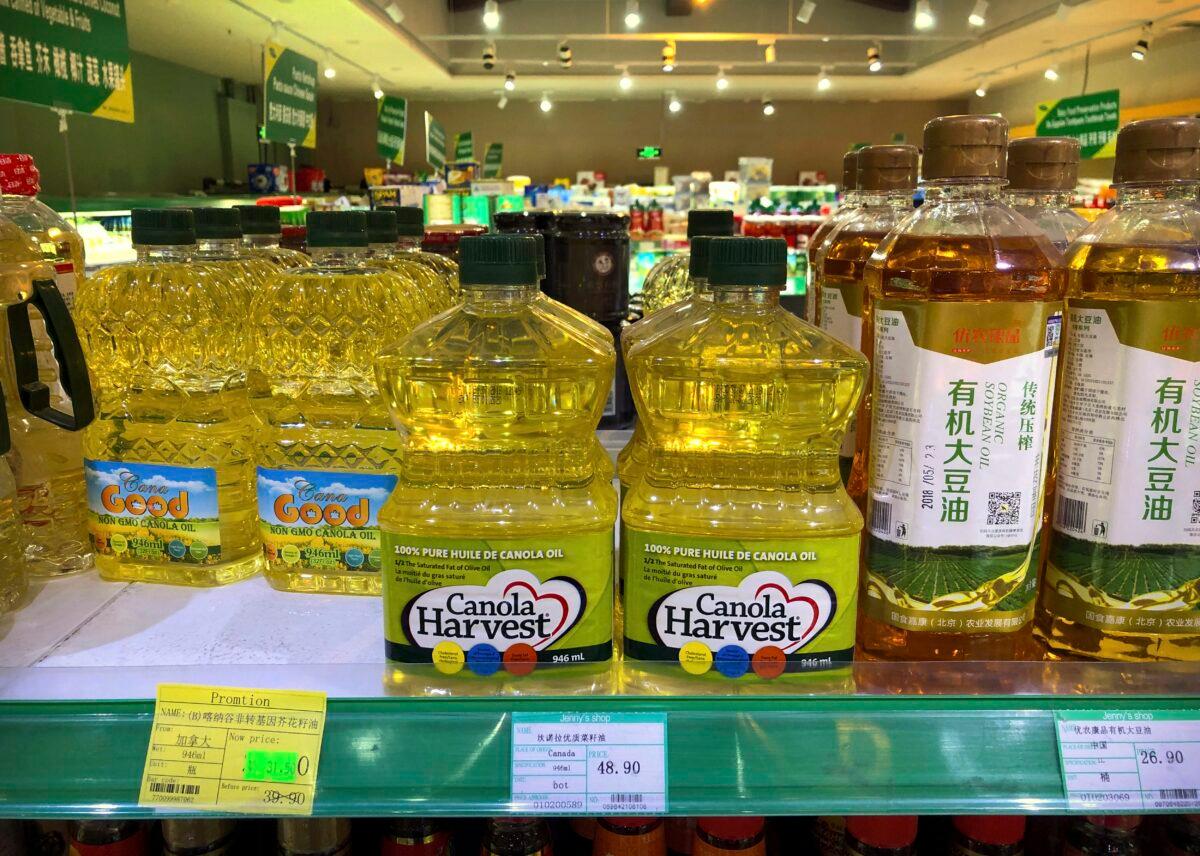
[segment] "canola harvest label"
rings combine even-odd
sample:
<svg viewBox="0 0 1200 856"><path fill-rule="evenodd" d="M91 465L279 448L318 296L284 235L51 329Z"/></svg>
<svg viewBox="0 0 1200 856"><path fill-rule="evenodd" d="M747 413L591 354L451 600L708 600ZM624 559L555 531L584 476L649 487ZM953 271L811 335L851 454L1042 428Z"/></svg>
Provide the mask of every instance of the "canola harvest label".
<svg viewBox="0 0 1200 856"><path fill-rule="evenodd" d="M383 531L383 588L387 657L396 662L432 664L445 675L466 671L486 677L502 669L515 676L529 673L538 663L577 664L607 661L612 657L613 573L613 538L610 530L585 534L506 539L484 539L421 537Z"/></svg>
<svg viewBox="0 0 1200 856"><path fill-rule="evenodd" d="M155 463L140 463L86 459L84 463L87 491L89 536L93 550L100 555L113 556L122 561L201 564L216 564L221 556L219 504L216 469L201 467L181 467Z"/></svg>
<svg viewBox="0 0 1200 856"><path fill-rule="evenodd" d="M1030 621L1037 587L1043 495L1048 454L1049 424L1062 320L1059 303L923 302L891 299L878 301L874 311L874 369L864 611L874 619L909 631L968 633L1017 631Z"/></svg>
<svg viewBox="0 0 1200 856"><path fill-rule="evenodd" d="M378 573L382 565L381 542L378 513L397 483L396 475L312 470L287 470L259 467L257 473L257 495L261 534L268 567L290 571L320 571Z"/></svg>
<svg viewBox="0 0 1200 856"><path fill-rule="evenodd" d="M862 338L862 321L861 317L864 300L865 288L861 281L853 282L824 279L820 295L821 303L820 328L842 342L857 350L861 350ZM854 417L844 437L839 454L839 464L843 482L848 482L857 443L857 417Z"/></svg>
<svg viewBox="0 0 1200 856"><path fill-rule="evenodd" d="M626 528L625 654L628 659L678 663L687 673L699 675L714 671L729 678L775 678L783 673L834 669L851 662L855 637L859 536L750 540L666 534Z"/></svg>
<svg viewBox="0 0 1200 856"><path fill-rule="evenodd" d="M1068 311L1058 441L1057 486L1044 598L1049 611L1096 629L1161 634L1200 633L1200 305L1195 301L1072 300Z"/></svg>

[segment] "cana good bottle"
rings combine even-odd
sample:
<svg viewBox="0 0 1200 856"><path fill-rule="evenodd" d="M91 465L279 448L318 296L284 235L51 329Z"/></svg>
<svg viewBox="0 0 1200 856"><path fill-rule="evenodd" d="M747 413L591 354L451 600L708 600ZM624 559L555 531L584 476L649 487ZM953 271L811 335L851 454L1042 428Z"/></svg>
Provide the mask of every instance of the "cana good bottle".
<svg viewBox="0 0 1200 856"><path fill-rule="evenodd" d="M702 817L697 819L696 830L692 845L692 856L730 856L735 853L741 856L765 856L765 822L762 817L748 816L738 817Z"/></svg>
<svg viewBox="0 0 1200 856"><path fill-rule="evenodd" d="M651 687L690 682L689 676L753 680L838 667L850 661L853 647L861 514L845 492L837 468L837 448L861 394L868 368L862 355L779 307L779 290L786 279L786 244L782 239L711 238L707 284L712 294L686 320L632 346L628 357L647 443L645 468L626 492L622 514L625 538L625 664L629 681Z"/></svg>
<svg viewBox="0 0 1200 856"><path fill-rule="evenodd" d="M954 831L950 856L1024 856L1026 818L1022 816L961 816L953 818Z"/></svg>
<svg viewBox="0 0 1200 856"><path fill-rule="evenodd" d="M1005 197L1013 208L1039 226L1060 252L1065 252L1068 246L1090 224L1071 207L1072 195L1076 187L1080 153L1080 141L1071 137L1034 137L1013 140L1009 143L1007 157L1008 188Z"/></svg>
<svg viewBox="0 0 1200 856"><path fill-rule="evenodd" d="M162 825L163 847L164 856L224 856L232 853L232 846L237 830L237 822L227 819L199 819L197 820L163 820Z"/></svg>
<svg viewBox="0 0 1200 856"><path fill-rule="evenodd" d="M193 262L196 247L192 212L185 209L134 209L132 220L136 261L105 268L83 282L75 308L96 390L97 418L84 433L85 472L87 476L89 527L98 569L104 578L206 586L233 582L257 573L263 561L253 492L255 419L250 411L245 382L250 336L247 307L221 266Z"/></svg>
<svg viewBox="0 0 1200 856"><path fill-rule="evenodd" d="M251 257L265 260L280 268L305 267L312 263L310 257L302 252L282 246L282 227L279 207L275 205L240 205L234 207L239 213L242 232L242 251Z"/></svg>
<svg viewBox="0 0 1200 856"><path fill-rule="evenodd" d="M69 856L146 856L150 853L146 825L139 821L113 819L74 821L69 828L71 838L68 852Z"/></svg>
<svg viewBox="0 0 1200 856"><path fill-rule="evenodd" d="M447 828L439 821L423 818L402 818L389 820L381 842L380 856L451 856L451 837Z"/></svg>
<svg viewBox="0 0 1200 856"><path fill-rule="evenodd" d="M822 303L819 314L820 328L856 350L861 349L865 267L872 254L886 235L904 218L912 213L912 196L917 180L918 151L915 146L901 145L867 146L857 152L856 203L839 223L827 231L813 260L813 294L819 294ZM843 480L849 481L856 445L856 424L852 423L842 444L838 459ZM852 496L861 503L865 493L865 485L848 484Z"/></svg>
<svg viewBox="0 0 1200 856"><path fill-rule="evenodd" d="M450 680L461 689L464 676L487 677L501 670L532 688L527 675L542 663L563 664L538 676L552 682L559 672L604 675L612 650L612 530L617 510L610 466L597 466L595 428L616 360L612 345L547 311L537 292L537 243L520 234L463 238L461 274L465 303L417 328L379 357L378 372L403 444L404 470L379 519L384 532L385 635L395 681ZM528 617L518 622L482 622L470 619L504 602ZM444 580L448 560L455 564L455 580Z"/></svg>
<svg viewBox="0 0 1200 856"><path fill-rule="evenodd" d="M647 273L642 288L644 313L648 316L661 309L684 300L693 294L695 284L690 271L690 252L678 252L663 258ZM734 227L733 211L727 209L691 210L687 217L687 236L690 245L697 236L732 236Z"/></svg>
<svg viewBox="0 0 1200 856"><path fill-rule="evenodd" d="M481 845L481 856L554 856L549 827L544 820L533 818L494 818L488 820ZM470 297L469 291L466 296L469 303Z"/></svg>
<svg viewBox="0 0 1200 856"><path fill-rule="evenodd" d="M808 239L807 252L807 270L812 272L818 256L830 234L843 222L853 215L859 203L857 186L858 150L845 153L843 158L842 199L837 209L831 216L821 223ZM822 299L818 282L813 281L806 293L805 312L805 319L813 324L819 324Z"/></svg>
<svg viewBox="0 0 1200 856"><path fill-rule="evenodd" d="M1069 824L1060 856L1142 856L1144 851L1140 840L1139 831L1142 820L1141 816L1119 815L1105 816L1088 816L1075 819Z"/></svg>
<svg viewBox="0 0 1200 856"><path fill-rule="evenodd" d="M846 818L845 841L845 852L847 856L915 856L918 822L916 816L856 816Z"/></svg>
<svg viewBox="0 0 1200 856"><path fill-rule="evenodd" d="M1056 651L1117 660L1200 660L1200 613L1196 608L1200 574L1200 528L1195 525L1194 497L1200 496L1200 463L1189 452L1189 422L1200 403L1200 209L1195 192L1200 183L1200 119L1184 117L1131 122L1119 132L1113 179L1119 194L1117 205L1099 218L1073 245L1068 258L1068 314L1057 439L1056 493L1051 536L1036 631Z"/></svg>
<svg viewBox="0 0 1200 856"><path fill-rule="evenodd" d="M667 850L666 832L663 818L620 816L609 818L599 818L596 825L592 854L596 856L666 856Z"/></svg>
<svg viewBox="0 0 1200 856"><path fill-rule="evenodd" d="M937 118L925 127L923 168L928 190L924 205L902 221L879 245L867 266L862 350L873 360L873 386L861 419L855 475L869 485L860 648L869 658L1010 660L1025 655L1036 588L1050 413L1061 323L1063 279L1060 256L1041 231L1001 200L1007 122L998 116L968 115Z"/></svg>
<svg viewBox="0 0 1200 856"><path fill-rule="evenodd" d="M279 820L277 828L278 853L282 856L349 856L352 850L351 820L343 818L297 818Z"/></svg>

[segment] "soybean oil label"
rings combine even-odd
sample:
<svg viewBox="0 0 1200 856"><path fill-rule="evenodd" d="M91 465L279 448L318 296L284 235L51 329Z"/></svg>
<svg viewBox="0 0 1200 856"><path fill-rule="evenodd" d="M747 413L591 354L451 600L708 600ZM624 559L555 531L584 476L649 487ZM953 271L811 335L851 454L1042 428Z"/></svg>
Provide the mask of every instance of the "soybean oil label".
<svg viewBox="0 0 1200 856"><path fill-rule="evenodd" d="M880 300L874 311L875 351L864 611L874 619L906 630L959 633L1016 631L1029 621L1036 593L1044 483L1048 456L1049 422L1061 326L1061 303L932 302Z"/></svg>
<svg viewBox="0 0 1200 856"><path fill-rule="evenodd" d="M286 470L259 467L257 473L257 492L260 527L267 562L270 567L285 570L377 573L382 563L378 512L395 486L397 479L394 475L338 471Z"/></svg>
<svg viewBox="0 0 1200 856"><path fill-rule="evenodd" d="M1195 301L1072 300L1069 308L1058 443L1057 490L1046 584L1047 605L1052 612L1096 629L1167 634L1200 631L1200 376L1200 305Z"/></svg>
<svg viewBox="0 0 1200 856"><path fill-rule="evenodd" d="M431 664L446 675L466 670L488 676L502 668L512 674L526 674L539 663L578 664L612 659L613 539L610 529L594 533L515 539L420 537L384 531L383 587L387 657L393 661Z"/></svg>
<svg viewBox="0 0 1200 856"><path fill-rule="evenodd" d="M88 459L84 461L87 492L89 540L95 553L125 560L143 562L210 564L219 562L221 553L218 486L215 469Z"/></svg>
<svg viewBox="0 0 1200 856"><path fill-rule="evenodd" d="M714 670L725 677L773 678L785 673L835 668L851 661L854 643L859 535L800 539L744 540L658 533L626 528L627 553L625 654L629 659L678 663L688 673L701 675Z"/></svg>

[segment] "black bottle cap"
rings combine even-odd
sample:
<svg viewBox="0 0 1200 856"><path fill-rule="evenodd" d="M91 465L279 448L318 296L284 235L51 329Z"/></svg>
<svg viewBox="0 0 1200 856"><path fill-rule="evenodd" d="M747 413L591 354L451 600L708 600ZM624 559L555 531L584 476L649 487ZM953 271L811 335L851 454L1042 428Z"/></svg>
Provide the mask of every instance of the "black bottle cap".
<svg viewBox="0 0 1200 856"><path fill-rule="evenodd" d="M726 209L706 209L689 211L687 221L687 237L690 239L696 236L733 236L734 218L732 210Z"/></svg>
<svg viewBox="0 0 1200 856"><path fill-rule="evenodd" d="M715 237L710 239L708 280L711 286L764 286L781 287L785 285L787 276L787 241L777 238Z"/></svg>
<svg viewBox="0 0 1200 856"><path fill-rule="evenodd" d="M180 245L195 244L194 214L190 209L182 208L148 209L141 208L132 210L131 218L132 226L132 244L137 245Z"/></svg>
<svg viewBox="0 0 1200 856"><path fill-rule="evenodd" d="M534 236L515 234L464 236L460 242L460 281L462 285L529 285L537 282L539 277L538 246Z"/></svg>
<svg viewBox="0 0 1200 856"><path fill-rule="evenodd" d="M194 228L197 239L239 239L243 235L240 214L236 208L202 207L192 208L194 219Z"/></svg>
<svg viewBox="0 0 1200 856"><path fill-rule="evenodd" d="M707 279L709 271L710 250L713 236L705 235L699 235L691 239L689 250L689 277L694 278L702 278Z"/></svg>
<svg viewBox="0 0 1200 856"><path fill-rule="evenodd" d="M243 235L278 235L281 231L280 209L274 205L241 205L235 207L240 216Z"/></svg>
<svg viewBox="0 0 1200 856"><path fill-rule="evenodd" d="M309 247L364 247L368 246L367 221L366 211L314 211L308 213L306 220L307 230L307 243Z"/></svg>
<svg viewBox="0 0 1200 856"><path fill-rule="evenodd" d="M368 243L373 244L395 244L398 238L398 230L397 217L393 209L383 208L367 211L367 221Z"/></svg>
<svg viewBox="0 0 1200 856"><path fill-rule="evenodd" d="M381 206L379 210L394 212L396 219L398 237L424 237L424 212L422 208L414 206Z"/></svg>

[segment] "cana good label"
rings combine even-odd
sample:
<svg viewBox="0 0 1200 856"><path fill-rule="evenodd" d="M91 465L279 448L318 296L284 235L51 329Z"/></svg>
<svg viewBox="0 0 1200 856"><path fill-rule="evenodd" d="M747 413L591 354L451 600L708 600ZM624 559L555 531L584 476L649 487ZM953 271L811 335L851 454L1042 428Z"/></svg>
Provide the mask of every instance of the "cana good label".
<svg viewBox="0 0 1200 856"><path fill-rule="evenodd" d="M862 281L835 281L825 277L820 293L821 305L820 328L856 350L861 350L862 328L861 316L864 297L864 287ZM848 480L857 443L857 419L854 419L844 437L839 454L839 460L843 481Z"/></svg>
<svg viewBox="0 0 1200 856"><path fill-rule="evenodd" d="M538 663L575 664L608 661L612 655L613 542L610 530L586 534L507 539L483 539L413 536L385 531L383 535L383 586L387 656L393 661L432 664L445 675L466 671L488 676L502 669L512 674L528 674Z"/></svg>
<svg viewBox="0 0 1200 856"><path fill-rule="evenodd" d="M689 674L702 675L713 671L728 678L773 678L785 673L835 668L851 662L854 643L859 535L800 539L743 540L676 535L626 528L626 656L634 660L676 662Z"/></svg>
<svg viewBox="0 0 1200 856"><path fill-rule="evenodd" d="M1073 300L1069 309L1058 442L1058 476L1046 586L1047 604L1051 611L1096 629L1169 634L1200 632L1200 326L1200 305L1195 301Z"/></svg>
<svg viewBox="0 0 1200 856"><path fill-rule="evenodd" d="M1060 303L925 302L882 299L874 310L875 354L864 611L874 619L911 631L970 633L1017 631L1030 620L1035 595L1050 414L1061 325Z"/></svg>
<svg viewBox="0 0 1200 856"><path fill-rule="evenodd" d="M221 553L218 487L216 469L87 459L84 463L87 489L89 537L95 553L133 562L212 564L219 562Z"/></svg>
<svg viewBox="0 0 1200 856"><path fill-rule="evenodd" d="M257 473L258 510L265 555L269 566L285 570L377 573L381 567L381 538L377 514L397 483L396 475L312 470L287 470L259 467Z"/></svg>

